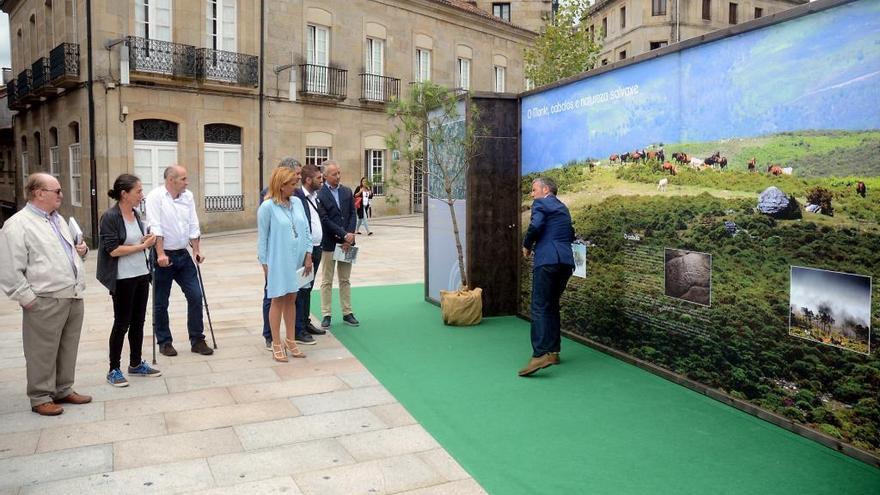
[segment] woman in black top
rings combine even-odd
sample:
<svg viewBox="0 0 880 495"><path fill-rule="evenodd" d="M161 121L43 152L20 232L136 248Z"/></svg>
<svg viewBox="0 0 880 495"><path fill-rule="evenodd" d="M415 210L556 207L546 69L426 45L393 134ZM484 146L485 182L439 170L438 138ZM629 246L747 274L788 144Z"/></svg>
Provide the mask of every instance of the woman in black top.
<svg viewBox="0 0 880 495"><path fill-rule="evenodd" d="M112 297L114 310L114 321L109 341L110 370L107 376L107 382L116 387L128 387L128 382L120 370L121 354L126 332L128 332L130 355L129 375L155 377L160 376L162 372L149 366L142 358L143 329L150 284L149 264L146 252L155 244L154 234L146 234L136 208L144 198L141 182L135 175L122 174L115 180L113 188L107 194L118 202L102 215L99 228L100 246L98 253L97 278L109 290Z"/></svg>

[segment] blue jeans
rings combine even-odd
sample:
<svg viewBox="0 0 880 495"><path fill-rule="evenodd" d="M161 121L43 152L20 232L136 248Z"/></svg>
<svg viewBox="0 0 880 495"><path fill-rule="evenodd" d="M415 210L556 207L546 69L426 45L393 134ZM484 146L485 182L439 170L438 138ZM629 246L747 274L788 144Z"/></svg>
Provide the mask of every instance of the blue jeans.
<svg viewBox="0 0 880 495"><path fill-rule="evenodd" d="M171 263L169 267L160 267L155 263L153 314L156 338L158 345L172 342L172 337L169 325L168 310L170 292L173 280L179 285L185 296L188 304L187 317L187 327L191 346L199 341L205 340L204 331L202 303L202 292L199 284L196 266L191 256L187 250L165 251Z"/></svg>
<svg viewBox="0 0 880 495"><path fill-rule="evenodd" d="M297 335L301 335L307 332L309 322L311 293L314 285L314 280L309 285L298 290L296 302L296 321L295 326ZM313 268L313 272L316 273L319 267L322 255L322 251L320 246L314 246L312 252Z"/></svg>
<svg viewBox="0 0 880 495"><path fill-rule="evenodd" d="M536 266L533 271L533 282L531 300L531 339L533 350L533 357L538 357L551 352L560 353L561 338L560 327L560 299L574 268L574 266L559 264Z"/></svg>

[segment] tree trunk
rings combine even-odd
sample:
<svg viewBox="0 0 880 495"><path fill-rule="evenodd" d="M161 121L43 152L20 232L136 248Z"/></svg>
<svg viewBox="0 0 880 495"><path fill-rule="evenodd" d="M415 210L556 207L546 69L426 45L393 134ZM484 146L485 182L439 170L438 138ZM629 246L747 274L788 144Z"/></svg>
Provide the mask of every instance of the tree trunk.
<svg viewBox="0 0 880 495"><path fill-rule="evenodd" d="M456 213L454 207L455 200L450 198L446 201L449 208L452 222L455 243L457 251L462 286L469 289L470 288L468 282L464 262L463 248L460 239L459 228L458 226Z"/></svg>

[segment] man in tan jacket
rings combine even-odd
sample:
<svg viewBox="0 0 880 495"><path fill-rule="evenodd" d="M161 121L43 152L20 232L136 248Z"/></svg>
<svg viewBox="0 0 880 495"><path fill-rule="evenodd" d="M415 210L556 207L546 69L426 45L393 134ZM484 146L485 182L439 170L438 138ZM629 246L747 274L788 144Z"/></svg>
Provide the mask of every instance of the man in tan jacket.
<svg viewBox="0 0 880 495"><path fill-rule="evenodd" d="M52 175L36 173L29 176L26 185L27 205L7 221L0 233L0 288L23 308L23 344L27 373L27 391L33 411L41 415L52 416L63 413L60 403L83 404L90 402L93 398L73 392L76 359L83 317L84 272L82 261L88 250L84 242L75 243L68 226L58 212L63 196L59 182Z"/></svg>

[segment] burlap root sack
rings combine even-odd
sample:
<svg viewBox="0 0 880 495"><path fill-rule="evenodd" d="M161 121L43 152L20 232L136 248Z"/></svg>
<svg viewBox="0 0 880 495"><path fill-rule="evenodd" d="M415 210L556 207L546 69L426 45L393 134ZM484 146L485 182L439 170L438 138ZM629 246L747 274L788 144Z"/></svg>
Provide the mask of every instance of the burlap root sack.
<svg viewBox="0 0 880 495"><path fill-rule="evenodd" d="M456 291L440 291L441 311L443 321L445 325L460 326L470 326L480 324L482 317L482 288L475 288L471 290L463 288Z"/></svg>

